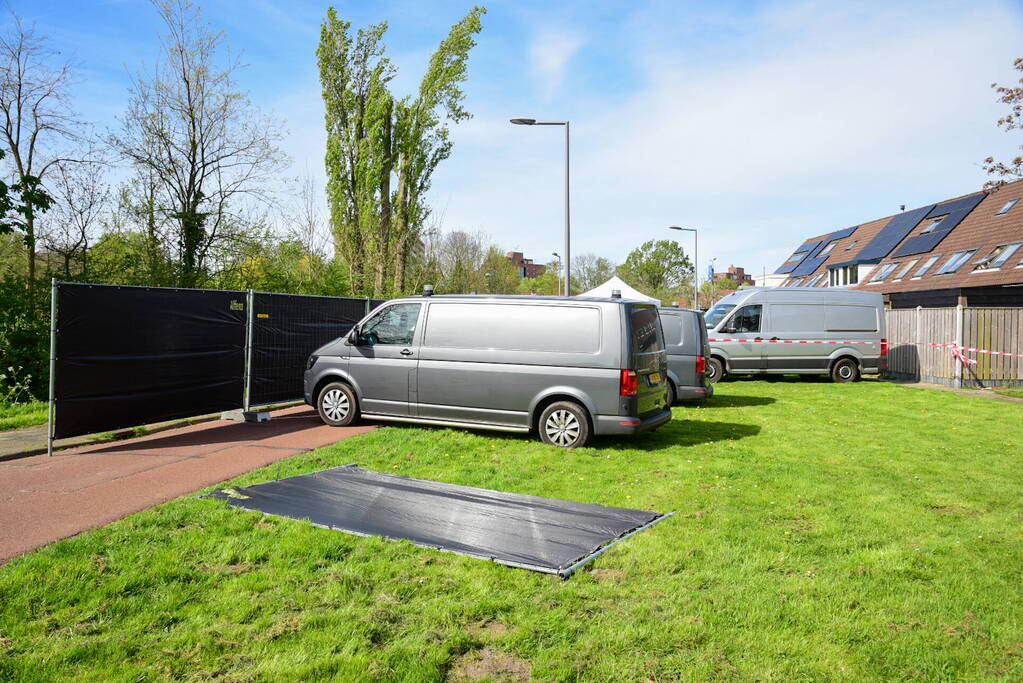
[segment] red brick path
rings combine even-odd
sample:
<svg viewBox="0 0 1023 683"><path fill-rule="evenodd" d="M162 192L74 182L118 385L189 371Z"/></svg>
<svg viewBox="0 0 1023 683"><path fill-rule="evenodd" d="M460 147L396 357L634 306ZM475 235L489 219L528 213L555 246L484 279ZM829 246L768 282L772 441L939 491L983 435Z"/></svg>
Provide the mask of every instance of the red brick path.
<svg viewBox="0 0 1023 683"><path fill-rule="evenodd" d="M60 451L52 457L40 455L0 463L0 563L51 542L121 519L125 516L218 483L279 460L372 430L372 426L334 428L324 425L311 407L301 406L275 412L270 423L211 422L170 430L139 438Z"/></svg>

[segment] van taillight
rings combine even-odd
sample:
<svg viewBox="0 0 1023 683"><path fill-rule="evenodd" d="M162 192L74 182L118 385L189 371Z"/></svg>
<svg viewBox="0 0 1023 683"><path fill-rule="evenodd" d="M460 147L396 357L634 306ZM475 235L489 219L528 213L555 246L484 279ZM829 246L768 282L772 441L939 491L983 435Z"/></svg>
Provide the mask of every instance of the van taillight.
<svg viewBox="0 0 1023 683"><path fill-rule="evenodd" d="M696 374L701 375L705 374L706 368L706 364L704 356L701 355L697 355L695 368Z"/></svg>
<svg viewBox="0 0 1023 683"><path fill-rule="evenodd" d="M622 369L620 377L620 396L636 396L638 392L637 373L633 370L628 370Z"/></svg>
<svg viewBox="0 0 1023 683"><path fill-rule="evenodd" d="M888 339L881 339L881 348L880 353L881 357L886 357L888 354Z"/></svg>

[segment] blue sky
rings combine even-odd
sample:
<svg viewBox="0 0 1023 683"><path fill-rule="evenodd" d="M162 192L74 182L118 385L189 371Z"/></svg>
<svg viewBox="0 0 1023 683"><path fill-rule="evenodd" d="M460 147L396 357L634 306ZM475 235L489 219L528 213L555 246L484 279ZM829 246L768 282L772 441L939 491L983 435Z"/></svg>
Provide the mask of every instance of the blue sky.
<svg viewBox="0 0 1023 683"><path fill-rule="evenodd" d="M857 224L910 207L973 191L983 184L982 158L1013 156L1021 140L994 127L1003 110L989 84L1013 81L1012 60L1023 55L1023 5L1005 1L935 2L491 2L471 61L466 104L475 118L454 128L455 153L436 173L431 198L444 228L486 231L501 245L543 262L562 246L563 147L560 129L511 126L510 116L572 120L572 249L622 261L629 250L648 239L676 237L665 228L672 224L699 228L701 264L715 257L718 269L736 264L755 274L772 270L806 237ZM315 51L326 3L266 0L226 2L201 2L207 19L222 30L248 66L238 76L255 104L286 121L294 175L309 173L323 182L323 127ZM102 128L112 126L126 103L129 72L156 58L160 26L151 5L141 0L74 2L13 0L10 5L78 65L77 101L84 116ZM470 6L464 2L362 1L337 4L340 15L357 27L387 19L389 55L398 66L397 90L414 90L432 50Z"/></svg>

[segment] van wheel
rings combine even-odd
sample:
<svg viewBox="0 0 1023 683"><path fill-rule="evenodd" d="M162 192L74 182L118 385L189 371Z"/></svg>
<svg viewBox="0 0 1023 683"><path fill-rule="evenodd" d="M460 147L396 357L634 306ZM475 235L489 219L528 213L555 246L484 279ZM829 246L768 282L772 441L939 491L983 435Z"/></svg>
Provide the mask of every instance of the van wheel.
<svg viewBox="0 0 1023 683"><path fill-rule="evenodd" d="M547 444L565 448L572 448L584 446L590 441L590 428L586 411L577 404L569 401L558 401L548 406L541 415L539 422L539 434L542 441Z"/></svg>
<svg viewBox="0 0 1023 683"><path fill-rule="evenodd" d="M857 362L849 358L842 358L833 365L831 371L831 378L833 382L842 383L858 381L860 377L860 371Z"/></svg>
<svg viewBox="0 0 1023 683"><path fill-rule="evenodd" d="M669 380L667 383L667 406L669 408L675 404L677 400L677 393L673 382Z"/></svg>
<svg viewBox="0 0 1023 683"><path fill-rule="evenodd" d="M350 425L357 419L359 412L356 398L352 389L346 384L339 382L333 382L323 387L317 399L317 409L322 421L328 425L338 427Z"/></svg>
<svg viewBox="0 0 1023 683"><path fill-rule="evenodd" d="M712 383L716 383L724 377L725 373L723 364L718 358L713 357L708 360L705 374L706 378Z"/></svg>

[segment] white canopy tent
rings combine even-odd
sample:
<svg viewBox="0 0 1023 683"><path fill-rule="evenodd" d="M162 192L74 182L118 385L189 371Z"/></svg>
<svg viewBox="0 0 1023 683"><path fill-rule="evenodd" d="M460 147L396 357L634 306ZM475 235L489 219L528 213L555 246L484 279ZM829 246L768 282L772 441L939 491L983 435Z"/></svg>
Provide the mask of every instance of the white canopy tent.
<svg viewBox="0 0 1023 683"><path fill-rule="evenodd" d="M660 300L650 297L635 289L617 276L613 276L605 282L590 290L579 295L585 297L596 297L607 298L611 297L613 290L618 290L624 299L629 299L652 302L660 305Z"/></svg>

